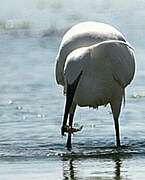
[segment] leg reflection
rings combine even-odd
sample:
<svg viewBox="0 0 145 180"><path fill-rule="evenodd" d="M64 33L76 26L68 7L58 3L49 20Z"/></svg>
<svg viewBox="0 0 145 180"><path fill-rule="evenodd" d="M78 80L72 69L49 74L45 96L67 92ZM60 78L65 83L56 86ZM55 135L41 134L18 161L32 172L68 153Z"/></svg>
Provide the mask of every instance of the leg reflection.
<svg viewBox="0 0 145 180"><path fill-rule="evenodd" d="M122 178L121 177L121 173L120 168L121 170L122 161L119 159L115 159L115 174L114 179L117 180L121 180Z"/></svg>
<svg viewBox="0 0 145 180"><path fill-rule="evenodd" d="M77 180L76 173L76 169L74 165L74 160L72 159L64 159L63 164L63 180Z"/></svg>
<svg viewBox="0 0 145 180"><path fill-rule="evenodd" d="M72 158L64 158L63 161L63 180L77 180L82 179L78 176L83 175L79 173L84 170L80 169L78 169L78 166L79 164L77 160ZM100 169L102 166L98 167L99 169L96 173L94 173L94 168L98 166L96 166L96 163L97 159L94 159L94 166L90 165L91 164L86 164L86 166L83 166L86 168L86 172L87 170L87 165L89 170L90 170L90 166L93 167L91 172L88 171L87 179L91 179L90 180L93 178L95 180L101 179L106 180L110 180L110 174L109 174L111 166L109 169L109 171L108 171L104 170L104 164L103 167L103 169ZM110 172L113 172L112 176L112 180L122 180L124 179L122 175L121 174L121 170L122 162L119 158L115 159L113 158L111 161L113 160L115 164L114 168L113 166L113 171ZM105 175L105 179L101 178ZM107 163L106 166L107 170L108 170ZM104 162L103 164L106 162L107 161L102 161ZM99 165L100 161L97 165ZM85 163L87 163L86 161ZM93 164L93 161L92 162Z"/></svg>

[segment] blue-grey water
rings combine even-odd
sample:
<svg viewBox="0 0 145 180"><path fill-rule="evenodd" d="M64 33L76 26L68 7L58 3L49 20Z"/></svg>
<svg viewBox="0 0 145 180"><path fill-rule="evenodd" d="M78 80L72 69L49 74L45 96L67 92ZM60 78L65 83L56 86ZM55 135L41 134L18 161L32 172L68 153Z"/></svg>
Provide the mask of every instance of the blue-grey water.
<svg viewBox="0 0 145 180"><path fill-rule="evenodd" d="M84 0L83 3L77 1L57 0L0 0L0 179L5 180L32 179L43 180L47 179L56 180L97 180L144 179L145 175L145 74L145 10L145 1L131 0L114 1L96 0L94 1ZM93 20L110 24L120 30L135 49L136 59L136 73L133 82L126 88L126 105L122 110L120 117L121 133L121 142L123 146L120 150L115 148L114 129L112 115L110 112L110 107L101 107L97 110L85 108L78 108L76 114L74 122L76 126L84 126L82 131L74 135L73 140L73 153L68 153L65 147L66 138L60 136L60 128L62 120L65 99L62 88L55 83L55 58L62 38L65 31L74 24L88 20Z"/></svg>

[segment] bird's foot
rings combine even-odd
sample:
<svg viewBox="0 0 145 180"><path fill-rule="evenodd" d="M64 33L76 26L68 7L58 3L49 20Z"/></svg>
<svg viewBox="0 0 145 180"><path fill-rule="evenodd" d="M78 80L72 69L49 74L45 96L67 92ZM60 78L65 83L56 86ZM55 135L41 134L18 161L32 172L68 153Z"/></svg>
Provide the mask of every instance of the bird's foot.
<svg viewBox="0 0 145 180"><path fill-rule="evenodd" d="M63 126L61 130L61 134L64 135L65 132L68 133L74 134L72 133L76 132L81 131L83 127L82 125L80 128L74 128L70 126L66 125L64 126Z"/></svg>

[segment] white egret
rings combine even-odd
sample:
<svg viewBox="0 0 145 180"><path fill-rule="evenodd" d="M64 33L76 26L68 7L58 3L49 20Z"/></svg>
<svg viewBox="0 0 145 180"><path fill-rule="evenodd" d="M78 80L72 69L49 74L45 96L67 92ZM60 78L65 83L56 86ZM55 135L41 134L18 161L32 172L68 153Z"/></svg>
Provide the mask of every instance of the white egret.
<svg viewBox="0 0 145 180"><path fill-rule="evenodd" d="M56 60L57 60L56 67L56 77L57 83L62 85L66 94L66 100L64 116L61 130L62 136L66 131L68 134L67 145L67 149L71 150L72 147L71 142L71 134L79 130L72 127L74 114L77 105L82 107L87 106L95 108L102 105L110 104L113 115L115 127L116 137L116 144L118 148L120 144L119 120L118 120L121 108L122 100L125 95L125 88L132 80L134 75L135 69L135 58L133 49L129 43L127 42L122 34L112 26L106 24L94 22L83 22L72 27L71 29L67 31L62 40ZM69 122L67 126L67 121L69 115Z"/></svg>

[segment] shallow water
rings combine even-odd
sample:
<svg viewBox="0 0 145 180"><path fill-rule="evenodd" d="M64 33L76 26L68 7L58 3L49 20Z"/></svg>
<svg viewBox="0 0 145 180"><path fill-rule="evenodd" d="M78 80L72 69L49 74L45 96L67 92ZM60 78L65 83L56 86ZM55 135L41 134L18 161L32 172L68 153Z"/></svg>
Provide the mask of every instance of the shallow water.
<svg viewBox="0 0 145 180"><path fill-rule="evenodd" d="M144 84L145 68L144 53L145 43L144 34L145 24L143 20L145 17L145 13L144 9L145 5L144 1L121 1L121 3L114 1L93 1L85 0L82 5L75 1L68 1L30 0L21 1L13 0L14 4L12 6L8 6L12 1L6 0L0 5L0 108L0 179L8 180L9 179L59 179L70 180L91 179L105 180L114 179L144 179L145 171L144 165L145 159L145 107L145 95ZM112 116L109 106L105 107L101 107L97 110L85 108L78 108L76 114L74 122L76 126L84 126L82 131L74 135L73 140L73 153L68 153L65 147L66 138L60 136L60 129L62 118L65 98L63 95L62 88L56 85L54 72L55 64L55 59L63 33L72 25L85 20L94 20L110 24L119 29L124 34L126 38L135 48L136 60L136 74L132 83L126 90L126 106L122 110L120 117L121 133L121 142L123 147L120 149L115 149L114 130Z"/></svg>

